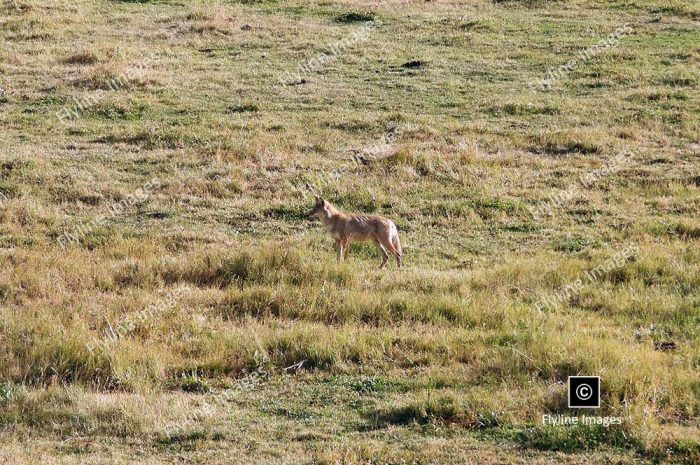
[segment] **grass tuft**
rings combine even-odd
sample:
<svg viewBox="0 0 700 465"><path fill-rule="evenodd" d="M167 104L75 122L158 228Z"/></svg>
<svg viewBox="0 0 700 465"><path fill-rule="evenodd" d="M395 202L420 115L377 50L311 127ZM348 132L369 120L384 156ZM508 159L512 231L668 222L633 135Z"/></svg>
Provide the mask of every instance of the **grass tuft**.
<svg viewBox="0 0 700 465"><path fill-rule="evenodd" d="M354 12L348 12L350 13L345 13L341 15L336 18L336 22L343 23L347 23L366 22L374 20L374 14L370 13Z"/></svg>

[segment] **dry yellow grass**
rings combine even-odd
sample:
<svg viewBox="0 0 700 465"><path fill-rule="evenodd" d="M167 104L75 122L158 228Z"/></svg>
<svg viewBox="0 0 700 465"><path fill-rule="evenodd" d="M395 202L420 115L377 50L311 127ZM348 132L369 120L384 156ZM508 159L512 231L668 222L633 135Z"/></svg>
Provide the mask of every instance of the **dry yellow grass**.
<svg viewBox="0 0 700 465"><path fill-rule="evenodd" d="M0 262L0 462L17 463L466 463L696 463L699 458L700 271L698 69L700 54L697 7L690 2L662 0L626 5L605 1L543 2L467 0L455 2L297 1L218 2L18 1L0 5ZM380 272L372 245L355 245L349 263L336 263L326 232L303 217L313 203L309 185L345 210L389 215L400 229L407 268ZM620 427L552 428L541 425L542 414L568 414L565 382L573 374L599 374L604 382L601 415L622 416ZM530 92L529 85L624 24L633 24L633 32L564 76L547 92ZM279 77L301 70L299 79L281 84ZM374 19L362 39L347 39Z"/></svg>

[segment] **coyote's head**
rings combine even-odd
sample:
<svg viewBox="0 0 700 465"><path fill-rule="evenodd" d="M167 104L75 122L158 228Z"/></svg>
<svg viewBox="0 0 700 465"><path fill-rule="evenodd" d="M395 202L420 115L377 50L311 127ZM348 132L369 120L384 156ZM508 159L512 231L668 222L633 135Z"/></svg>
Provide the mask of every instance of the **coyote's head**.
<svg viewBox="0 0 700 465"><path fill-rule="evenodd" d="M327 201L320 197L316 196L316 200L314 205L310 212L306 215L311 219L316 218L316 217L321 218L322 215L327 215L330 205Z"/></svg>

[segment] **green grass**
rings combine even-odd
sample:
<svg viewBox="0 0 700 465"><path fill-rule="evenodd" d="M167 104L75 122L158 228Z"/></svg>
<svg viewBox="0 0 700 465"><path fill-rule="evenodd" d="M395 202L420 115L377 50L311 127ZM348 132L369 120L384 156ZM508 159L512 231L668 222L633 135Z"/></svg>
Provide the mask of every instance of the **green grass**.
<svg viewBox="0 0 700 465"><path fill-rule="evenodd" d="M67 464L148 462L247 463L697 463L699 450L700 204L697 152L700 139L698 8L690 2L531 1L389 2L202 1L21 2L0 5L0 126L0 357L0 461L22 464L46 463L48 457ZM332 240L320 225L305 217L314 200L309 187L346 211L386 215L400 228L406 267L377 270L380 259L372 244L353 244L348 263L336 263ZM566 379L575 374L601 375L604 385L600 415L624 418L615 428L542 426L542 414L577 415L566 407ZM528 85L627 23L634 31L560 79L550 91L531 92ZM279 85L279 77L322 54L329 54L371 20L374 27L324 65L304 73L294 85ZM625 149L635 154L632 161L583 187L581 177L599 170ZM59 122L55 112L95 98L76 118ZM599 269L632 243L639 250L609 269ZM139 69L120 89L110 90L109 81ZM86 232L62 249L58 239L79 229ZM570 186L578 187L572 197L545 211ZM143 196L143 187L156 178L159 185ZM537 303L561 295L554 307ZM579 291L566 291L581 278Z"/></svg>

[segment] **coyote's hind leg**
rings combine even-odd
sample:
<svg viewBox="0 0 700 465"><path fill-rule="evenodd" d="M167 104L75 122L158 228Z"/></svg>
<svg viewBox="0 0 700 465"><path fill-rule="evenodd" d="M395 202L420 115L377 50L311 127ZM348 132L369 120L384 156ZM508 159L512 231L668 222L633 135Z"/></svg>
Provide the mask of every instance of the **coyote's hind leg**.
<svg viewBox="0 0 700 465"><path fill-rule="evenodd" d="M400 268L402 264L402 257L400 244L398 242L398 238L389 238L384 240L380 243L388 258L388 253L393 253L396 257L397 263Z"/></svg>
<svg viewBox="0 0 700 465"><path fill-rule="evenodd" d="M377 247L381 253L383 258L380 268L384 268L389 258L389 255L385 247L379 240L375 239L374 242Z"/></svg>

